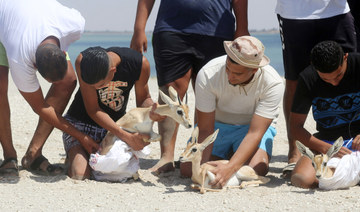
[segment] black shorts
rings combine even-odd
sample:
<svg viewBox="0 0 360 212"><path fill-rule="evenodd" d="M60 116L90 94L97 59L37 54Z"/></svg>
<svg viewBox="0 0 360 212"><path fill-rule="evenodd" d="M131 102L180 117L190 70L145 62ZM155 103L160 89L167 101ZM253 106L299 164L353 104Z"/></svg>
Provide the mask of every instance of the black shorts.
<svg viewBox="0 0 360 212"><path fill-rule="evenodd" d="M173 32L158 32L153 34L152 42L158 82L158 85L161 86L174 81L184 76L191 67L193 70L193 76L194 78L199 71L207 62L216 57L226 54L223 44L224 38L220 38L216 37L193 34L188 34Z"/></svg>
<svg viewBox="0 0 360 212"><path fill-rule="evenodd" d="M286 19L278 15L278 18L280 30L280 35L282 42L283 58L285 74L285 79L290 80L297 80L300 72L304 70L310 63L310 53L312 48L319 42L327 40L332 40L338 42L343 48L345 52L352 52L356 51L356 36L352 14L348 13L328 18L322 19L303 20L297 19Z"/></svg>

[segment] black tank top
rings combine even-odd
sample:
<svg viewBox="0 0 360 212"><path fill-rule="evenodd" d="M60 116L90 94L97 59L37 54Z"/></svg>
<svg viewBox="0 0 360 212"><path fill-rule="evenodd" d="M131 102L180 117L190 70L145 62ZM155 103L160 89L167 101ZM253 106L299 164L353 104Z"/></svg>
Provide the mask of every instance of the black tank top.
<svg viewBox="0 0 360 212"><path fill-rule="evenodd" d="M101 109L111 117L115 122L119 119L126 113L126 109L130 92L130 91L135 83L139 78L141 73L142 63L142 55L138 52L129 48L112 47L104 50L108 52L113 52L119 55L121 59L121 63L117 66L117 70L111 82L107 86L97 90L98 103ZM67 114L78 120L95 126L100 126L93 121L87 113L84 104L81 93L79 88L67 113ZM93 47L96 48L102 48L100 47Z"/></svg>

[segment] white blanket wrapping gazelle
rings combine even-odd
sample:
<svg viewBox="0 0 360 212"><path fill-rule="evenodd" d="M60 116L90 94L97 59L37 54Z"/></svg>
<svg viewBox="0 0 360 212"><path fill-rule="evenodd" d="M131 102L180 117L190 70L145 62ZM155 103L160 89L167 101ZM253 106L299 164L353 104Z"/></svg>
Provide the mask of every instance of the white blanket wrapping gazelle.
<svg viewBox="0 0 360 212"><path fill-rule="evenodd" d="M319 188L326 190L331 190L347 188L353 186L357 185L360 181L360 152L358 151L344 156L340 159L335 157L330 159L327 164L328 167L335 168L335 171L333 176L329 178L319 178Z"/></svg>
<svg viewBox="0 0 360 212"><path fill-rule="evenodd" d="M110 150L104 155L101 155L99 151L94 154L90 154L89 164L93 170L92 172L95 180L102 181L120 182L124 182L130 178L136 178L138 169L140 168L139 163L139 158L143 158L147 157L150 153L150 149L147 145L141 151L135 151L130 148L127 144L118 138L114 136L114 143Z"/></svg>
<svg viewBox="0 0 360 212"><path fill-rule="evenodd" d="M319 182L319 189L330 190L341 189L346 188L357 185L360 181L360 153L359 151L346 155L344 155L341 159L333 156L340 150L344 143L343 137L339 137L334 143L328 150L326 154L322 154L314 155L313 152L300 142L296 140L296 145L300 152L311 159Z"/></svg>

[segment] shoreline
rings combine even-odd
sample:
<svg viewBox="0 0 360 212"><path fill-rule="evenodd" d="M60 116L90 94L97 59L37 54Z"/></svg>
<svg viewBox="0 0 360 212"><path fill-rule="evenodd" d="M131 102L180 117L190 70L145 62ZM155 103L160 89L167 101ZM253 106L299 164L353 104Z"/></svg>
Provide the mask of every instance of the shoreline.
<svg viewBox="0 0 360 212"><path fill-rule="evenodd" d="M123 30L125 31L121 31L103 30L98 30L100 31L94 30L85 30L84 33L87 34L115 34L132 35L133 33L133 31ZM275 34L279 33L279 29L277 28L272 28L274 29L270 29L254 30L249 29L250 34ZM147 31L144 33L148 34L152 34L154 32L152 31Z"/></svg>

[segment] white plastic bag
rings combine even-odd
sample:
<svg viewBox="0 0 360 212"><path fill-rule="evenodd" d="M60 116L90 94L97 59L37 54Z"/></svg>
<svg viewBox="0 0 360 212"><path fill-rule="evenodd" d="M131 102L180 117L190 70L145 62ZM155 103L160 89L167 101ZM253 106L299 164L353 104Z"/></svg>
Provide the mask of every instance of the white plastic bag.
<svg viewBox="0 0 360 212"><path fill-rule="evenodd" d="M147 157L150 153L150 149L147 145L140 151L135 151L130 148L127 144L120 139L116 138L114 144L110 150L106 155L100 155L99 152L90 155L89 164L93 170L92 172L95 180L101 181L124 182L128 179L132 177L138 170L140 168L139 163L139 158L143 158Z"/></svg>

